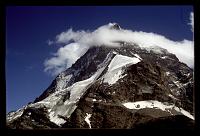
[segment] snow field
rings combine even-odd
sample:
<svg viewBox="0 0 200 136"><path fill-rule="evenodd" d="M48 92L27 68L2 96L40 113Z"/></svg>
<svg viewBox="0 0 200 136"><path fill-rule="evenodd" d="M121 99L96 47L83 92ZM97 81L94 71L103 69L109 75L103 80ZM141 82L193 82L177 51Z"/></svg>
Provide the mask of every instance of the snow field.
<svg viewBox="0 0 200 136"><path fill-rule="evenodd" d="M161 111L167 111L168 113L170 109L171 111L173 109L194 120L194 117L188 112L181 108L179 108L174 105L166 105L161 102L154 100L150 100L146 101L142 101L132 102L123 103L124 106L129 109L135 109L137 110L147 108L155 108L163 110Z"/></svg>

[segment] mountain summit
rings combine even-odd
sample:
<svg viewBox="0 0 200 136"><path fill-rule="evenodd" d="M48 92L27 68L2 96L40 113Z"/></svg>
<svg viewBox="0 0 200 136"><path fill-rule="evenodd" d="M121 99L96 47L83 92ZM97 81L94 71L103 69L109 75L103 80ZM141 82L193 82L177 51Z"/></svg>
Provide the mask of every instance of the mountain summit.
<svg viewBox="0 0 200 136"><path fill-rule="evenodd" d="M152 125L156 126L165 126L169 127L176 126L182 128L190 128L194 125L193 92L193 70L179 60L174 54L170 53L165 49L156 46L142 48L138 44L119 41L120 46L116 47L96 46L92 47L69 68L59 74L47 89L37 98L17 111L8 113L7 118L7 128L14 128L30 129L41 128L144 128ZM121 28L117 23L109 23L111 29L121 30Z"/></svg>
<svg viewBox="0 0 200 136"><path fill-rule="evenodd" d="M119 24L115 23L110 23L107 25L111 28L109 29L121 30L121 28Z"/></svg>

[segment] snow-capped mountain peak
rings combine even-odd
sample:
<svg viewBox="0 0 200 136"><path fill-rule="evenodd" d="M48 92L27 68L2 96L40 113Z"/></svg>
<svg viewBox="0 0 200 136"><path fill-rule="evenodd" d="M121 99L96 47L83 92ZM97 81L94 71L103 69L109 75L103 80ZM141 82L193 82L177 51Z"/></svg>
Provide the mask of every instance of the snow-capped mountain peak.
<svg viewBox="0 0 200 136"><path fill-rule="evenodd" d="M7 116L7 123L9 128L59 128L61 127L68 128L134 128L142 120L137 120L141 117L144 122L151 120L158 119L164 117L181 115L187 118L194 120L193 101L193 70L189 68L186 64L180 62L175 55L168 52L164 49L153 47L155 48L142 48L137 45L131 45L134 43L119 42L124 45L116 48L103 46L92 47L68 69L60 73L52 83L34 102L27 105L15 112L9 113ZM122 28L117 24L113 22L110 26L117 30Z"/></svg>

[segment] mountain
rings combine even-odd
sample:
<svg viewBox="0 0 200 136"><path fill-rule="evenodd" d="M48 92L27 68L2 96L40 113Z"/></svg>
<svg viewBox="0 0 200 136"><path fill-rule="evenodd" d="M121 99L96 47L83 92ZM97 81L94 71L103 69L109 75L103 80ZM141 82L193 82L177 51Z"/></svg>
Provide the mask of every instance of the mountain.
<svg viewBox="0 0 200 136"><path fill-rule="evenodd" d="M156 46L145 48L134 43L130 43L122 41L114 41L120 45L119 47L97 46L92 47L69 68L59 74L51 84L35 101L30 103L18 110L7 114L7 128L27 129L48 128L145 128L158 126L163 127L177 126L179 128L194 128L193 79L193 70L179 60L174 54L170 53L165 49ZM109 28L120 31L121 27L114 22Z"/></svg>

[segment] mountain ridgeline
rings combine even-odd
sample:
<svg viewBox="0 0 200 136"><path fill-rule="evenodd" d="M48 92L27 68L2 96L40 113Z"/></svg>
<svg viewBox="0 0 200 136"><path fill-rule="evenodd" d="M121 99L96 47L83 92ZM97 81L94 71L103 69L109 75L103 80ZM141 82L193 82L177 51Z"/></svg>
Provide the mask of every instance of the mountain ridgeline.
<svg viewBox="0 0 200 136"><path fill-rule="evenodd" d="M143 48L136 44L121 41L117 41L120 47L96 46L92 47L69 68L59 74L51 84L40 96L36 98L34 102L31 102L15 112L11 112L7 114L7 127L13 129L30 129L53 128L140 128L175 128L194 128L193 77L193 70L179 60L174 54L170 53L165 49L156 46L147 48ZM120 31L121 27L116 24L112 28Z"/></svg>

